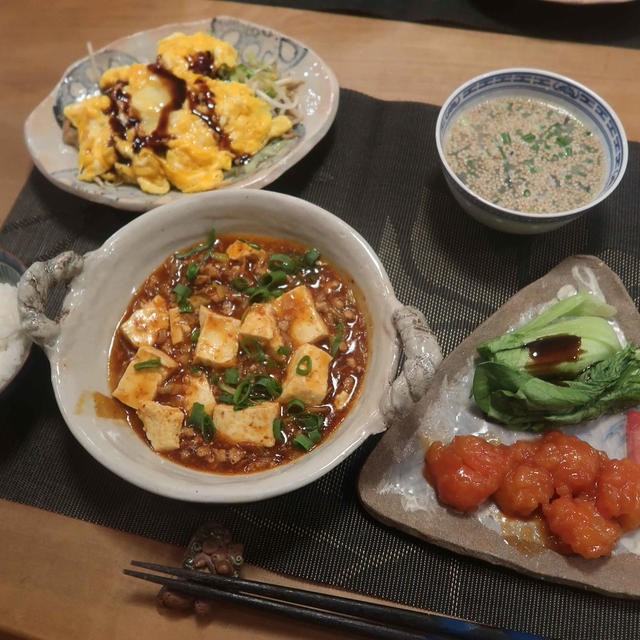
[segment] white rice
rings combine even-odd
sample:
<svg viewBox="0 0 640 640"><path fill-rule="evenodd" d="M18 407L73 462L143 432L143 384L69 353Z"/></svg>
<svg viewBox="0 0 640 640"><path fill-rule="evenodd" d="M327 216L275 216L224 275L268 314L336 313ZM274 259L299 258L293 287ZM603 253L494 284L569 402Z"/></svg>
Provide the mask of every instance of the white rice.
<svg viewBox="0 0 640 640"><path fill-rule="evenodd" d="M17 288L3 282L0 286L0 390L10 380L19 368L25 355L28 345L28 340L20 328L17 306Z"/></svg>

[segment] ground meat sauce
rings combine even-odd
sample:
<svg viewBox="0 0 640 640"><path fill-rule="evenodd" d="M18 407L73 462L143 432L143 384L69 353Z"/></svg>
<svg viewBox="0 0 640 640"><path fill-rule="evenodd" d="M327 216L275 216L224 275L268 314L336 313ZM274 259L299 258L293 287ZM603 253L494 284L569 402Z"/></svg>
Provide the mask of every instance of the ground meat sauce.
<svg viewBox="0 0 640 640"><path fill-rule="evenodd" d="M268 258L274 254L285 254L300 263L308 248L286 240L244 235L241 239L253 247L259 247L259 253L231 261L225 253L228 246L241 238L221 234L209 249L181 260L174 253L149 276L133 297L116 330L111 347L109 376L111 389L114 390L137 350L122 333L121 327L132 313L160 294L172 308L176 306L175 286L180 283L187 284L191 290L189 299L194 311L180 314L192 330L191 339L174 345L168 331L161 331L153 346L177 361L180 365L157 390L153 401L183 409L185 416L181 430L179 449L161 453L173 462L204 471L231 474L263 471L291 461L307 452L293 441L302 428L281 404L282 440L271 447L227 440L218 433L207 443L199 429L188 424L188 414L181 401L185 382L193 373L206 374L217 402L224 393L219 386L224 378L224 369L198 367L196 372L193 361L199 325L198 306L204 305L213 312L241 320L250 306L248 295L234 288L232 281L241 277L252 284L269 271ZM368 346L366 316L362 302L358 299L354 283L319 256L312 266L287 275L286 281L274 288L284 292L303 284L311 291L315 307L329 330L329 337L315 342L314 346L335 354L329 366L328 392L320 405L304 408L321 416L320 439L310 447L316 448L333 433L355 403L366 371ZM293 352L291 337L287 333L287 317L279 316L278 324L287 353L269 358L268 363L259 362L239 348L235 368L240 380L252 374L268 374L283 384L287 362ZM148 443L142 423L134 409L124 405L128 423L140 437ZM193 261L200 265L197 276L190 282L186 277L186 270ZM204 253L209 256L200 264Z"/></svg>
<svg viewBox="0 0 640 640"><path fill-rule="evenodd" d="M640 466L630 459L611 459L579 438L552 431L537 439L517 442L510 446L490 443L476 436L456 436L447 446L438 441L433 443L426 452L424 475L433 484L441 501L461 511L472 511L491 496L505 516L542 520L546 530L543 537L550 548L562 553L575 553L587 558L605 556L611 553L622 533L640 527Z"/></svg>

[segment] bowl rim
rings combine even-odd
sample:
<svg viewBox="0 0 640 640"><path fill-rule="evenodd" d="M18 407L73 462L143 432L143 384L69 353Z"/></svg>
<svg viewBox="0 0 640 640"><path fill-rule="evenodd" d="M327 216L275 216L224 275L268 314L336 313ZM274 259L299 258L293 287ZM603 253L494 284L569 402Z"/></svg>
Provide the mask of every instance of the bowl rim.
<svg viewBox="0 0 640 640"><path fill-rule="evenodd" d="M3 396L23 370L33 350L33 342L29 340L22 359L13 374L6 380L4 384L0 385L0 400L2 400ZM20 276L25 272L27 267L23 261L14 254L6 249L0 248L0 262L1 262L11 268ZM15 262L15 265L10 263L5 260L6 255ZM16 269L17 265L21 269Z"/></svg>
<svg viewBox="0 0 640 640"><path fill-rule="evenodd" d="M441 164L447 174L456 184L458 188L478 202L489 211L509 217L519 218L523 222L527 221L560 220L567 218L571 218L585 212L598 204L608 197L618 186L625 174L629 156L627 136L621 121L611 105L598 94L583 84L567 76L543 69L531 67L509 67L492 70L478 75L466 81L454 89L442 105L437 118L435 133L436 145ZM486 78L503 73L524 73L545 75L554 79L563 81L580 89L599 101L609 114L619 130L622 143L622 162L620 171L615 181L597 197L581 206L573 209L563 211L542 213L530 213L507 208L493 203L480 196L463 183L452 170L448 163L442 146L441 129L441 124L447 109L455 97L467 87Z"/></svg>
<svg viewBox="0 0 640 640"><path fill-rule="evenodd" d="M85 254L85 260L94 271L107 257L116 258L123 252L122 241L126 234L131 242L137 240L147 228L146 221L152 222L151 231L161 228L167 232L184 218L185 209L193 207L197 212L201 203L208 205L212 212L224 216L223 208L229 209L243 202L255 205L264 200L284 208L290 204L288 216L315 220L331 226L336 237L343 238L348 235L350 244L369 256L368 264L378 286L365 288L379 292L379 297L372 301L363 290L370 320L385 347L379 357L379 372L370 368L373 362L369 360L365 383L360 392L359 401L346 418L358 417L348 423L348 429L341 435L338 429L313 458L305 456L280 467L260 472L232 476L202 472L180 465L175 466L198 476L195 480L185 478L177 479L160 471L164 464L174 464L149 449L150 454L159 460L151 476L144 464L134 467L119 452L103 446L101 437L87 435L86 417L76 415L74 407L68 402L67 347L64 343L70 334L68 322L78 322L78 313L68 313L63 317L60 335L52 344L45 345L45 352L51 364L51 377L56 400L69 430L94 459L129 483L156 494L174 499L205 503L238 503L266 499L298 489L321 477L345 459L371 435L382 430L385 420L380 408L384 393L394 374L399 360L400 348L398 339L385 339L392 328L392 314L401 304L397 299L384 266L370 244L348 223L322 207L293 196L262 190L232 189L195 194L187 203L173 202L151 210L122 227L96 250ZM72 282L62 308L77 308L77 295ZM376 393L375 382L383 382L382 392ZM210 478L219 478L220 486L209 482ZM81 287L85 273L84 269L78 276ZM349 266L337 265L342 270L348 272ZM265 235L273 235L266 224ZM362 286L352 273L357 286ZM295 230L290 237L296 238Z"/></svg>

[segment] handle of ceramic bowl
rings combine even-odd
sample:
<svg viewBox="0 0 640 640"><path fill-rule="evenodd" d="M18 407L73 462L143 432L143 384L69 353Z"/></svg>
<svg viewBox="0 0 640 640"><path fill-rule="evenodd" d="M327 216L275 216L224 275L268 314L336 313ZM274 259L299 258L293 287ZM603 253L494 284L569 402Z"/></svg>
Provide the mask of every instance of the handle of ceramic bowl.
<svg viewBox="0 0 640 640"><path fill-rule="evenodd" d="M385 429L391 423L404 417L414 405L425 393L442 359L441 351L437 339L429 327L424 315L414 307L402 306L393 311L393 323L400 337L404 353L405 359L401 372L387 390L380 403L380 409Z"/></svg>
<svg viewBox="0 0 640 640"><path fill-rule="evenodd" d="M67 251L45 262L35 262L25 271L20 280L17 288L19 316L22 328L30 339L45 348L50 348L58 336L60 331L59 323L47 317L45 310L49 294L56 285L68 282L81 272L84 264L84 257L72 251Z"/></svg>

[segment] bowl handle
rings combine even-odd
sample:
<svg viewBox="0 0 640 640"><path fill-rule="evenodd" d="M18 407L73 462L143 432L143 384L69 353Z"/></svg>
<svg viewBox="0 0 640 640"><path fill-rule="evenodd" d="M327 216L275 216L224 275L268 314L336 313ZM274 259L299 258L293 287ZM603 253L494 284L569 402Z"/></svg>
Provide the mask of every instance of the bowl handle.
<svg viewBox="0 0 640 640"><path fill-rule="evenodd" d="M403 418L415 404L425 393L442 359L441 351L437 339L429 327L425 317L418 309L410 306L402 306L393 311L393 323L399 334L405 358L401 372L387 390L380 403L380 410L384 424L382 431L393 422Z"/></svg>
<svg viewBox="0 0 640 640"><path fill-rule="evenodd" d="M47 299L50 292L55 285L68 282L82 271L85 257L72 251L67 251L45 262L34 262L22 275L17 287L18 305L21 326L29 338L46 349L52 346L60 331L60 323L47 317L45 310Z"/></svg>

